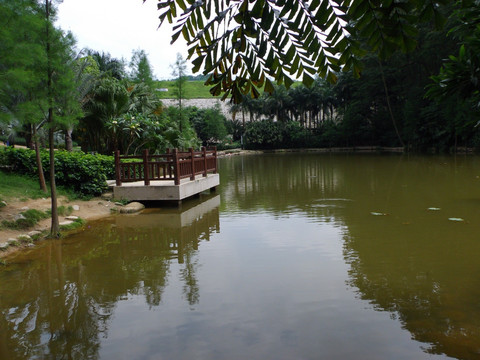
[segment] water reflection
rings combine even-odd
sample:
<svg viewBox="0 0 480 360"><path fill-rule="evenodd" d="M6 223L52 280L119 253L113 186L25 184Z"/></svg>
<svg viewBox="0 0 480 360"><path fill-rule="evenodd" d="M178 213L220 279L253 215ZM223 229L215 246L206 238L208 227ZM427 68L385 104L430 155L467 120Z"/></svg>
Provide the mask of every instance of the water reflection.
<svg viewBox="0 0 480 360"><path fill-rule="evenodd" d="M335 221L336 208L343 208L346 202L351 201L351 193L345 183L344 167L332 155L320 156L312 154L281 155L272 154L261 156L232 158L220 163L221 178L224 179L221 187L222 201L222 210L230 216L247 212L252 213L270 212L282 216L300 212L310 217L322 220L328 219Z"/></svg>
<svg viewBox="0 0 480 360"><path fill-rule="evenodd" d="M480 161L475 158L291 154L222 159L220 166L222 183L217 194L188 204L181 211L172 209L147 211L139 216L121 216L97 223L83 233L58 242L45 242L43 246L19 257L0 274L0 358L82 358L123 359L136 358L201 359L433 359L477 359L480 353L480 284L478 255L480 251ZM463 218L463 222L448 221L450 217Z"/></svg>
<svg viewBox="0 0 480 360"><path fill-rule="evenodd" d="M397 318L408 331L412 334L412 338L425 344L425 351L432 354L444 354L459 359L478 359L480 354L480 263L477 258L480 253L478 207L473 205L467 207L468 201L461 201L461 206L452 208L454 213L463 212L471 219L469 223L450 223L445 214L430 213L425 209L408 214L378 218L373 222L363 223L357 220L360 206L353 206L345 215L346 224L350 224L348 234L345 238L345 259L350 264L349 283L356 291L361 299L370 301L377 310L390 312L393 318Z"/></svg>
<svg viewBox="0 0 480 360"><path fill-rule="evenodd" d="M75 359L97 358L102 338L108 337L109 326L119 301L135 296L142 296L150 307L157 307L162 301L162 294L167 284L173 260L181 264L179 277L183 283L183 297L191 306L199 302L195 254L201 241L208 241L212 233L219 232L219 209L220 197L216 195L203 202L190 202L180 211L175 209L150 211L134 216L120 216L96 223L83 233L72 236L64 241L47 241L39 248L27 254L21 254L0 275L0 359L50 358L55 359L64 358Z"/></svg>
<svg viewBox="0 0 480 360"><path fill-rule="evenodd" d="M238 159L222 165L231 173L236 172L222 195L239 200L225 205L228 210L241 213L245 209L266 210L282 216L299 212L318 221L331 221L344 226L344 257L350 268L347 282L362 300L370 302L376 310L390 312L392 317L412 334L413 339L422 342L427 353L442 354L459 359L480 359L480 242L478 237L480 232L480 163L477 157L451 158L447 157L370 156L366 155L267 155L254 162ZM453 217L465 220L457 223L448 220ZM265 172L273 175L264 177ZM371 214L385 214L377 217Z"/></svg>

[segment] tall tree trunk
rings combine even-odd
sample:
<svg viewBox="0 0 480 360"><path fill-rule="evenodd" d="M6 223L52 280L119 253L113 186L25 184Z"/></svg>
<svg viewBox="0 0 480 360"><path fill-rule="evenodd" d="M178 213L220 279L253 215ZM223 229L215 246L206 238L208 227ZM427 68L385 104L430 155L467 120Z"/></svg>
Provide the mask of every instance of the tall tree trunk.
<svg viewBox="0 0 480 360"><path fill-rule="evenodd" d="M30 149L34 149L35 144L34 142L35 126L34 124L30 124L30 130L29 132L25 134L25 138L27 146Z"/></svg>
<svg viewBox="0 0 480 360"><path fill-rule="evenodd" d="M73 129L69 128L65 131L65 147L66 151L72 152L73 150L73 144L72 135Z"/></svg>
<svg viewBox="0 0 480 360"><path fill-rule="evenodd" d="M38 171L39 183L41 190L45 193L47 193L47 190L43 169L40 153L40 143L39 143L36 131L36 126L32 125L33 136L34 145L36 156L36 160Z"/></svg>
<svg viewBox="0 0 480 360"><path fill-rule="evenodd" d="M52 77L53 71L51 61L51 57L50 28L50 0L45 0L46 22L46 45L47 67L47 90L49 109L48 107L49 144L50 166L50 177L51 199L51 223L50 236L59 238L59 226L57 202L57 197L55 179L55 161L54 138L53 99L53 90Z"/></svg>
<svg viewBox="0 0 480 360"><path fill-rule="evenodd" d="M385 78L382 63L381 65L381 60L378 60L379 65L385 93L386 97L388 110L398 139L402 147L405 147L404 143L400 135L396 122L391 106L389 94L388 89Z"/></svg>
<svg viewBox="0 0 480 360"><path fill-rule="evenodd" d="M58 238L59 236L59 224L57 202L57 198L55 178L55 161L54 138L53 113L53 109L49 107L49 142L50 164L50 178L51 200L51 225L50 236Z"/></svg>

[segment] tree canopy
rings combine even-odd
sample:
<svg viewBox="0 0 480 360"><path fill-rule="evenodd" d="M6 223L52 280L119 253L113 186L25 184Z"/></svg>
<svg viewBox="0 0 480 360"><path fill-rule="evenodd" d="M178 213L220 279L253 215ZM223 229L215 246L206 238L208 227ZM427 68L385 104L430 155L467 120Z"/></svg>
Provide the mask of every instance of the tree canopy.
<svg viewBox="0 0 480 360"><path fill-rule="evenodd" d="M417 23L432 20L440 27L445 19L438 10L438 4L445 1L417 0L402 1L334 0L158 0L160 25L166 21L174 25L173 44L181 34L189 46L188 59L192 60L194 73L203 69L203 74L209 74L207 84L212 86L211 93L215 95L231 96L234 102L240 102L243 94L249 94L255 98L259 96L258 87L270 93L274 90L273 81L289 88L295 79L301 78L305 85L310 86L317 75L335 83L338 71L351 71L358 76L362 67L360 57L367 51L372 51L384 59L398 49L411 50L416 46Z"/></svg>
<svg viewBox="0 0 480 360"><path fill-rule="evenodd" d="M443 101L451 97L457 97L467 102L477 113L480 112L480 5L480 1L476 0L464 1L463 6L452 14L453 26L449 33L450 37L455 38L460 44L457 55L450 55L444 62L439 74L432 77L433 83L429 87L427 95L432 98L436 98Z"/></svg>
<svg viewBox="0 0 480 360"><path fill-rule="evenodd" d="M141 49L132 51L132 57L130 62L130 66L132 69L131 73L131 77L133 81L139 83L143 82L149 86L153 86L154 79L153 70L147 56L146 52Z"/></svg>

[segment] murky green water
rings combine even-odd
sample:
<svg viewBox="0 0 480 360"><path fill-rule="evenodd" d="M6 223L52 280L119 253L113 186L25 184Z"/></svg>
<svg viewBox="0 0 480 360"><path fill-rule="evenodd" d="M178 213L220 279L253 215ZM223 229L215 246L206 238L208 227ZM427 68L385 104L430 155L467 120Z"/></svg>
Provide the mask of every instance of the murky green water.
<svg viewBox="0 0 480 360"><path fill-rule="evenodd" d="M185 203L182 209L151 209L140 215L115 217L91 225L81 233L59 242L44 242L31 251L11 259L11 264L0 270L0 359L329 359L480 359L480 157L416 157L398 156L290 154L235 157L220 160L221 184L216 193Z"/></svg>

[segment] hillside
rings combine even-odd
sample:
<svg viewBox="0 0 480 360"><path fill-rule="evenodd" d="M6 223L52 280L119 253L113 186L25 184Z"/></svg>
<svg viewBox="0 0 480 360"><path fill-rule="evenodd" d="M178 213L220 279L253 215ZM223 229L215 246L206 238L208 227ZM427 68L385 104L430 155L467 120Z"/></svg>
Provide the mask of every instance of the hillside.
<svg viewBox="0 0 480 360"><path fill-rule="evenodd" d="M185 88L185 99L198 99L213 98L209 91L209 87L204 85L204 81L200 80L194 80L192 81L187 81ZM162 80L156 82L156 89L169 89L165 92L159 92L161 98L167 99L171 98L175 98L175 81L171 80Z"/></svg>

